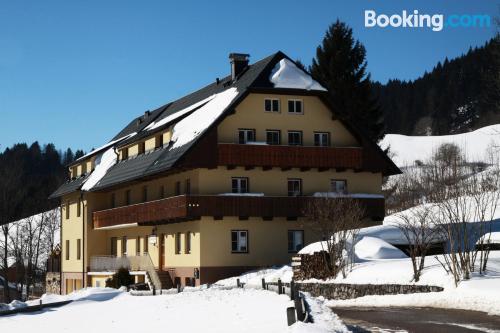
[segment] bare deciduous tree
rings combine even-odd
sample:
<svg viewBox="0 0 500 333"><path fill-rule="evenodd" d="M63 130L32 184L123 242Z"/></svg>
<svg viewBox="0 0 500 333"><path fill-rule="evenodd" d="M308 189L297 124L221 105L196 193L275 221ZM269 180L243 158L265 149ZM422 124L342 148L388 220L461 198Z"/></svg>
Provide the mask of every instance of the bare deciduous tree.
<svg viewBox="0 0 500 333"><path fill-rule="evenodd" d="M419 281L422 272L425 266L425 258L431 246L440 239L436 228L434 224L434 220L435 206L432 204L426 204L413 208L403 213L397 215L399 222L397 225L407 241L409 245L409 254L412 262L413 274L413 278L415 282Z"/></svg>
<svg viewBox="0 0 500 333"><path fill-rule="evenodd" d="M332 277L336 278L340 272L345 277L353 262L353 244L361 226L364 213L364 209L358 200L347 197L342 197L330 198L326 196L324 197L318 197L308 201L304 210L305 221L305 225L320 238L324 240L322 243L325 262L325 268L330 272Z"/></svg>

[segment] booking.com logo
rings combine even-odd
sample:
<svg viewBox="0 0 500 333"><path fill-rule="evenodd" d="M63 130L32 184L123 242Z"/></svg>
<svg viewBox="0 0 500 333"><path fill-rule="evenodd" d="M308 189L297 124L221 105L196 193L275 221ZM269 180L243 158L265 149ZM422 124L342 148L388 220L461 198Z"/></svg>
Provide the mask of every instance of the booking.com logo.
<svg viewBox="0 0 500 333"><path fill-rule="evenodd" d="M479 14L459 14L461 15L454 14L446 16L442 14L435 14L431 15L427 14L420 14L417 9L410 13L403 9L402 14L385 15L387 14L378 14L373 10L365 10L365 27L371 28L376 27L384 28L389 27L400 28L430 28L434 31L442 31L444 27L458 28L461 27L490 27L491 23L491 18L489 15Z"/></svg>

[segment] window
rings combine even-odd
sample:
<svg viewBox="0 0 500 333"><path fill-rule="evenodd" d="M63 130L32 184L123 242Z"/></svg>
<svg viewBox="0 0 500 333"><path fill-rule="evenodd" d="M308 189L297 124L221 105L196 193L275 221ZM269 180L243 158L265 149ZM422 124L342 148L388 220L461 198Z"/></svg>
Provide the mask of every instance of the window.
<svg viewBox="0 0 500 333"><path fill-rule="evenodd" d="M302 180L300 179L288 179L288 196L292 197L301 196L302 194Z"/></svg>
<svg viewBox="0 0 500 333"><path fill-rule="evenodd" d="M182 234L179 232L177 232L175 238L175 252L176 254L180 254L181 252L181 238Z"/></svg>
<svg viewBox="0 0 500 333"><path fill-rule="evenodd" d="M130 205L131 203L131 190L126 190L125 193L125 203L126 205Z"/></svg>
<svg viewBox="0 0 500 333"><path fill-rule="evenodd" d="M111 195L111 208L115 208L116 206L116 195L117 194L113 193Z"/></svg>
<svg viewBox="0 0 500 333"><path fill-rule="evenodd" d="M327 147L330 146L330 134L327 132L318 132L314 133L314 145L317 146Z"/></svg>
<svg viewBox="0 0 500 333"><path fill-rule="evenodd" d="M185 184L185 194L189 194L187 195L191 194L191 186L190 179L186 179Z"/></svg>
<svg viewBox="0 0 500 333"><path fill-rule="evenodd" d="M68 240L66 240L66 250L65 259L68 260L70 259L70 241Z"/></svg>
<svg viewBox="0 0 500 333"><path fill-rule="evenodd" d="M236 178L232 178L232 193L248 193L249 191L249 185L248 178L244 177L240 177Z"/></svg>
<svg viewBox="0 0 500 333"><path fill-rule="evenodd" d="M140 142L138 145L138 155L144 154L145 152L145 142L143 141L144 142Z"/></svg>
<svg viewBox="0 0 500 333"><path fill-rule="evenodd" d="M272 99L268 98L270 99L265 99L264 105L265 107L265 111L268 112L280 112L280 100L278 99Z"/></svg>
<svg viewBox="0 0 500 333"><path fill-rule="evenodd" d="M77 217L80 217L81 215L81 208L82 200L79 198L77 202Z"/></svg>
<svg viewBox="0 0 500 333"><path fill-rule="evenodd" d="M185 252L186 254L190 254L191 252L191 234L188 230L185 234Z"/></svg>
<svg viewBox="0 0 500 333"><path fill-rule="evenodd" d="M256 140L255 129L239 129L238 132L238 140L239 144L245 144L248 142L253 142Z"/></svg>
<svg viewBox="0 0 500 333"><path fill-rule="evenodd" d="M80 260L81 258L81 239L77 239L77 260Z"/></svg>
<svg viewBox="0 0 500 333"><path fill-rule="evenodd" d="M270 145L279 145L281 144L280 131L278 130L267 130L266 133L266 143Z"/></svg>
<svg viewBox="0 0 500 333"><path fill-rule="evenodd" d="M111 240L111 255L116 256L117 256L117 237L112 237Z"/></svg>
<svg viewBox="0 0 500 333"><path fill-rule="evenodd" d="M234 230L232 231L231 232L231 240L232 252L235 253L247 253L248 251L248 231L244 230Z"/></svg>
<svg viewBox="0 0 500 333"><path fill-rule="evenodd" d="M181 193L181 185L180 181L177 181L175 184L175 189L174 191L175 195L180 195Z"/></svg>
<svg viewBox="0 0 500 333"><path fill-rule="evenodd" d="M127 148L123 148L122 151L122 160L124 160L128 159L128 146Z"/></svg>
<svg viewBox="0 0 500 333"><path fill-rule="evenodd" d="M163 146L163 134L161 134L155 137L155 148L159 148Z"/></svg>
<svg viewBox="0 0 500 333"><path fill-rule="evenodd" d="M159 198L161 199L165 198L165 190L164 185L161 185L159 188Z"/></svg>
<svg viewBox="0 0 500 333"><path fill-rule="evenodd" d="M288 252L296 253L296 252L300 251L303 247L304 231L302 230L289 230L288 233Z"/></svg>
<svg viewBox="0 0 500 333"><path fill-rule="evenodd" d="M66 203L65 211L66 219L69 219L70 217L70 203L68 200Z"/></svg>
<svg viewBox="0 0 500 333"><path fill-rule="evenodd" d="M143 252L146 253L148 252L149 240L149 235L147 235L144 237Z"/></svg>
<svg viewBox="0 0 500 333"><path fill-rule="evenodd" d="M303 112L303 104L302 100L288 100L288 112L294 114L302 114Z"/></svg>
<svg viewBox="0 0 500 333"><path fill-rule="evenodd" d="M142 200L143 202L147 202L148 200L148 188L147 186L143 186L142 191Z"/></svg>
<svg viewBox="0 0 500 333"><path fill-rule="evenodd" d="M302 145L302 132L300 131L289 131L288 134L288 145L294 146L295 145Z"/></svg>
<svg viewBox="0 0 500 333"><path fill-rule="evenodd" d="M127 236L123 236L122 239L122 255L127 255Z"/></svg>
<svg viewBox="0 0 500 333"><path fill-rule="evenodd" d="M141 252L140 249L140 238L139 235L136 239L136 254L139 256Z"/></svg>
<svg viewBox="0 0 500 333"><path fill-rule="evenodd" d="M346 180L331 180L331 192L333 192L343 194L347 193L347 184Z"/></svg>

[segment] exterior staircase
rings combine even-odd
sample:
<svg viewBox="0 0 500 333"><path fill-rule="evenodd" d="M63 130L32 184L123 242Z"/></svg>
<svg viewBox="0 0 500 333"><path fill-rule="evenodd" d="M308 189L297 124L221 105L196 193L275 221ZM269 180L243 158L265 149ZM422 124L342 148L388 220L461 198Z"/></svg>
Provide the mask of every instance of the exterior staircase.
<svg viewBox="0 0 500 333"><path fill-rule="evenodd" d="M172 280L168 271L158 270L156 270L156 273L158 277L161 282L162 289L167 289L174 288L174 285Z"/></svg>

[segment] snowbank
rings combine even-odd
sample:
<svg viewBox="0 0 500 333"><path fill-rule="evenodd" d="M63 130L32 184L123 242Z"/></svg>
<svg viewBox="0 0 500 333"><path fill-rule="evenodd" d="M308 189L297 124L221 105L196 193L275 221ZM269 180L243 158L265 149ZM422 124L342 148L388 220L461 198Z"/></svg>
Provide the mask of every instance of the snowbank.
<svg viewBox="0 0 500 333"><path fill-rule="evenodd" d="M31 332L34 327L45 327L47 322L58 323L50 329L54 332L88 332L89 325L74 325L80 323L82 318L91 318L92 326L104 332L161 331L167 328L174 331L231 333L236 331L245 333L262 332L284 333L292 331L297 333L322 332L347 332L346 328L323 302L311 300L310 302L316 322L312 324L296 324L291 327L287 327L286 308L291 305L290 297L263 290L235 288L231 289L204 286L203 288L188 288L183 293L145 297L139 297L112 289L88 288L67 296L45 296L45 299L65 298L79 300L65 306L36 314L19 314L1 322L2 331L11 332ZM148 320L138 320L145 317Z"/></svg>
<svg viewBox="0 0 500 333"><path fill-rule="evenodd" d="M496 232L494 232L486 233L482 238L484 242L484 244L500 244L500 231ZM479 239L476 244L480 243L481 239Z"/></svg>
<svg viewBox="0 0 500 333"><path fill-rule="evenodd" d="M500 124L484 127L472 132L454 135L438 136L408 136L396 134L387 134L380 143L381 148L385 149L390 146L390 150L395 155L391 158L398 166L402 167L414 164L415 160L419 160L424 161L432 156L433 152L442 144L447 143L453 143L462 148L471 161L487 161L487 150L490 143L494 144L496 147L500 146Z"/></svg>
<svg viewBox="0 0 500 333"><path fill-rule="evenodd" d="M289 282L292 280L293 272L291 267L287 265L280 267L276 267L254 271L248 272L236 277L229 278L216 282L216 285L232 287L236 286L237 279L240 279L240 282L245 283L246 286L253 287L261 287L262 285L261 281L263 277L267 282L277 282L279 278L284 282Z"/></svg>
<svg viewBox="0 0 500 333"><path fill-rule="evenodd" d="M287 59L282 59L274 68L271 73L270 80L274 85L275 88L292 88L296 89L317 90L326 91L326 89L320 85L317 81L313 80L312 77L299 68L291 61Z"/></svg>
<svg viewBox="0 0 500 333"><path fill-rule="evenodd" d="M406 258L407 256L400 250L379 238L365 236L359 241L355 245L355 253L358 258L369 259L395 259Z"/></svg>

